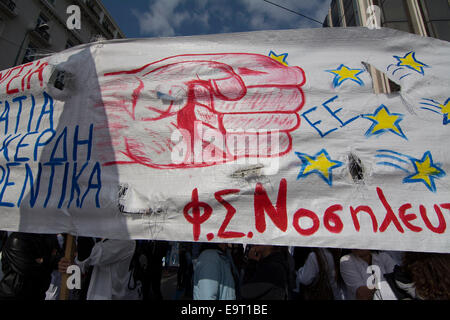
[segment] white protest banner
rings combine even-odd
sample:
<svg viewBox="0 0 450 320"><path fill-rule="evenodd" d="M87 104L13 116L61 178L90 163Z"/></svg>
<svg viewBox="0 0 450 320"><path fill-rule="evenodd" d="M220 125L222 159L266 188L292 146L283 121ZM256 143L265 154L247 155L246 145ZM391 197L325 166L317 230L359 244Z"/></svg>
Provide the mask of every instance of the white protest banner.
<svg viewBox="0 0 450 320"><path fill-rule="evenodd" d="M387 29L346 28L258 32L171 38L106 41L77 47L0 73L0 226L2 230L50 233L64 232L79 235L123 239L147 239L278 244L282 245L450 252L449 220L450 214L450 99L450 46L448 42ZM400 86L400 91L386 95L374 93L369 65L379 70Z"/></svg>

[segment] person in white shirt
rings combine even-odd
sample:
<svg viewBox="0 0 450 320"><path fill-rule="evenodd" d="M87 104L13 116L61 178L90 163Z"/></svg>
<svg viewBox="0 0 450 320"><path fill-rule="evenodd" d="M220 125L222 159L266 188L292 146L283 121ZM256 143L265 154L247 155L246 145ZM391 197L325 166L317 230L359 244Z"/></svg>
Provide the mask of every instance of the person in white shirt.
<svg viewBox="0 0 450 320"><path fill-rule="evenodd" d="M374 296L378 289L386 289L387 290L388 286L383 274L392 273L396 264L389 254L383 252L379 252L368 250L361 250L353 249L350 254L343 256L340 261L340 272L346 286L346 295L347 299L369 300L376 299ZM375 281L375 283L373 289L371 284ZM367 267L372 266L371 269Z"/></svg>
<svg viewBox="0 0 450 320"><path fill-rule="evenodd" d="M82 261L78 261L78 255L75 259L75 263L80 267L82 273L86 273L90 266L93 266L92 276L91 277L87 294L87 300L135 300L139 299L138 288L134 290L129 289L129 283L131 275L130 266L131 260L134 254L136 243L134 240L123 240L103 239L95 244L92 249L91 253L88 258ZM69 264L66 260L64 266L60 265L60 272L64 272Z"/></svg>
<svg viewBox="0 0 450 320"><path fill-rule="evenodd" d="M335 261L333 254L328 248L317 248L310 253L303 267L299 268L297 272L297 287L300 290L301 285L306 286L310 286L319 281L319 277L324 276L329 285L328 288L330 288L332 292L328 293L328 296L332 297L336 300L344 300L344 294L337 277ZM322 297L317 297L320 299L325 299L326 292ZM335 254L340 254L336 250Z"/></svg>

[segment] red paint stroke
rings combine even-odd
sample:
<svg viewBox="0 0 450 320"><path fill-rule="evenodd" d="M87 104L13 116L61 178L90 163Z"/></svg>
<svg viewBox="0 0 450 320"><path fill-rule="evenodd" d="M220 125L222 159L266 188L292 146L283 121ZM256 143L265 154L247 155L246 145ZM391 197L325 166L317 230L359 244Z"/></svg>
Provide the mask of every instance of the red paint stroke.
<svg viewBox="0 0 450 320"><path fill-rule="evenodd" d="M254 202L255 224L256 228L258 232L262 233L266 230L265 211L273 222L280 230L285 232L287 228L288 221L286 205L287 197L287 183L286 179L282 179L280 183L276 205L276 207L274 207L268 196L266 191L261 183L257 183L254 194Z"/></svg>
<svg viewBox="0 0 450 320"><path fill-rule="evenodd" d="M378 223L375 215L370 206L362 205L358 206L355 210L351 205L350 207L350 211L353 223L356 231L360 232L360 224L357 218L357 214L362 211L368 213L371 218L373 227L373 232L376 233L378 229Z"/></svg>
<svg viewBox="0 0 450 320"><path fill-rule="evenodd" d="M381 188L377 187L377 193L379 197L379 198L386 210L386 216L379 229L380 232L384 232L391 223L393 223L399 232L404 233L403 227L401 225L394 212L386 199L383 192Z"/></svg>
<svg viewBox="0 0 450 320"><path fill-rule="evenodd" d="M261 234L267 232L265 214L266 212L278 229L284 232L288 231L288 214L286 207L287 183L285 179L281 179L276 206L272 204L266 191L260 183L256 184L254 192L254 213L256 230ZM339 213L346 210L341 204L333 204L328 207L322 216L307 208L300 208L293 214L292 227L302 236L313 236L320 228L322 219L324 228L329 232L338 235L343 233L344 225ZM384 232L392 222L396 226L396 230L401 234L405 234L400 221L410 230L415 233L422 232L422 228L412 224L411 221L417 219L417 214L406 212L412 208L411 204L407 202L401 205L398 210L399 220L380 187L376 188L377 195L386 210L386 214L380 232ZM200 238L200 225L210 218L213 212L213 208L206 203L198 201L198 189L193 189L191 201L185 207L183 212L188 222L193 224L193 233L195 242ZM253 238L255 234L251 231L244 232L230 231L226 230L238 209L224 199L224 196L240 193L240 189L225 189L214 193L215 199L228 211L216 235L223 239L240 238L244 237ZM418 208L423 221L428 230L434 233L443 234L446 230L446 221L441 209L450 210L450 203L434 204L433 206L438 222L437 226L433 225L430 220L424 205L419 204ZM378 229L378 223L372 207L365 205L360 205L355 208L349 205L349 210L355 230L359 233L361 228L358 214L362 212L366 213L371 217L374 234ZM311 221L312 225L306 228L300 224L300 220L305 218ZM206 237L210 242L214 237L214 232L209 232ZM242 203L237 200L237 204Z"/></svg>
<svg viewBox="0 0 450 320"><path fill-rule="evenodd" d="M204 167L232 161L241 158L263 157L268 158L280 157L292 151L292 132L298 130L301 124L299 113L305 102L305 97L302 87L306 80L304 71L299 67L286 66L271 58L262 55L246 53L219 53L215 54L190 54L171 56L145 65L136 69L105 73L100 82L103 101L97 104L104 106L110 123L109 132L113 144L121 147L115 149L115 160L103 165L123 164L130 162L158 169L176 169ZM264 154L258 148L246 153L245 145L234 153L227 138L231 134L249 137L262 134L253 130L270 130L272 139L278 137L280 146L279 150L267 147ZM167 143L171 136L177 130L186 132L190 134L184 143L191 153L186 155L184 163L172 163L171 154L174 146ZM217 157L204 157L205 150L194 146L209 146L204 136L196 131L196 122L222 137L223 146L215 146ZM126 131L135 128L147 128L159 134L148 140L128 136ZM166 102L161 98L161 94L165 95ZM174 100L167 101L172 95Z"/></svg>
<svg viewBox="0 0 450 320"><path fill-rule="evenodd" d="M39 81L40 87L43 87L44 83L43 73L45 68L49 64L46 62L41 64L41 61L36 61L14 67L0 73L0 84L6 82L5 93L9 95L13 95L23 91L31 89L31 82L33 75L37 75ZM21 86L17 86L17 84L13 84L13 81L21 78L20 82Z"/></svg>
<svg viewBox="0 0 450 320"><path fill-rule="evenodd" d="M336 204L326 209L324 216L324 224L327 230L333 233L341 233L343 229L343 223L339 216L336 213L336 211L342 211L343 209L342 205L338 204Z"/></svg>
<svg viewBox="0 0 450 320"><path fill-rule="evenodd" d="M246 233L230 231L226 231L226 227L227 228L231 220L236 212L236 210L230 203L223 199L223 196L231 194L239 193L241 191L238 189L231 189L219 191L215 193L215 197L218 202L224 206L227 211L226 216L219 230L217 235L221 238L226 239L233 238L237 238L244 237Z"/></svg>
<svg viewBox="0 0 450 320"><path fill-rule="evenodd" d="M414 232L418 232L422 231L422 228L417 226L413 225L410 221L417 219L417 215L413 213L406 214L406 210L412 209L412 205L409 203L407 203L400 206L399 211L399 216L404 225L410 230Z"/></svg>
<svg viewBox="0 0 450 320"><path fill-rule="evenodd" d="M300 235L305 236L310 236L317 232L320 226L320 221L317 215L312 211L307 209L301 208L294 215L293 220L293 224L294 228ZM313 224L310 228L306 229L305 229L301 227L299 222L300 218L304 218L305 217L309 218L312 220Z"/></svg>
<svg viewBox="0 0 450 320"><path fill-rule="evenodd" d="M420 213L423 220L427 228L431 230L432 232L440 234L444 233L446 229L446 222L441 210L438 205L435 204L434 207L439 223L437 227L434 227L428 218L426 208L422 205L419 206Z"/></svg>
<svg viewBox="0 0 450 320"><path fill-rule="evenodd" d="M186 220L193 225L193 235L194 241L198 241L201 231L201 224L208 220L211 215L213 210L211 206L204 202L200 202L198 199L198 189L194 189L192 193L192 201L184 207L183 213ZM203 207L203 213L200 212Z"/></svg>

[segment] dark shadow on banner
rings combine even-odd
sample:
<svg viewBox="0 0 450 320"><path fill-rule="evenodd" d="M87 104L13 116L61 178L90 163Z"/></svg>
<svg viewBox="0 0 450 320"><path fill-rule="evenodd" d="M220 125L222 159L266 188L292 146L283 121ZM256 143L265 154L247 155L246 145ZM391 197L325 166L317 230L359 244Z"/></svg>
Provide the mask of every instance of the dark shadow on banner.
<svg viewBox="0 0 450 320"><path fill-rule="evenodd" d="M66 61L56 65L49 82L42 93L40 102L33 107L35 116L31 125L37 128L37 135L34 158L22 167L25 184L19 200L20 214L19 232L46 233L50 230L56 233L68 233L74 235L129 239L125 216L118 211L119 178L116 166L103 166L100 159L109 153L111 159L115 159L108 126L108 120L102 104L102 97L93 54L98 43L78 49L74 48L74 54L70 55ZM37 122L41 120L41 115L46 124L45 128ZM102 147L100 152L97 147L100 143Z"/></svg>

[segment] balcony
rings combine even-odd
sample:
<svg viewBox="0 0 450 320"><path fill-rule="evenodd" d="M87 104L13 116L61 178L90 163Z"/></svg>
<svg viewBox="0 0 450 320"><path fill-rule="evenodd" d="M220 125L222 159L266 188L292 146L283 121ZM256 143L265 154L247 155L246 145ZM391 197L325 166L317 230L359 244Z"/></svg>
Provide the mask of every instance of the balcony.
<svg viewBox="0 0 450 320"><path fill-rule="evenodd" d="M0 0L0 10L5 12L8 16L12 18L17 16L17 14L16 3L12 0Z"/></svg>
<svg viewBox="0 0 450 320"><path fill-rule="evenodd" d="M48 31L47 30L39 29L37 26L30 34L44 45L49 46L50 44L50 35Z"/></svg>
<svg viewBox="0 0 450 320"><path fill-rule="evenodd" d="M86 3L86 5L90 10L93 15L97 18L97 21L100 21L100 16L96 9L96 5L94 1L90 0L88 0Z"/></svg>
<svg viewBox="0 0 450 320"><path fill-rule="evenodd" d="M102 25L106 32L110 37L112 39L114 38L114 34L110 27L110 26L106 21L105 19L102 24Z"/></svg>

